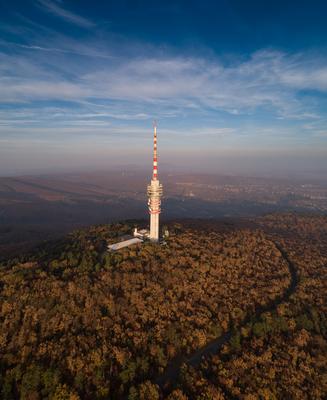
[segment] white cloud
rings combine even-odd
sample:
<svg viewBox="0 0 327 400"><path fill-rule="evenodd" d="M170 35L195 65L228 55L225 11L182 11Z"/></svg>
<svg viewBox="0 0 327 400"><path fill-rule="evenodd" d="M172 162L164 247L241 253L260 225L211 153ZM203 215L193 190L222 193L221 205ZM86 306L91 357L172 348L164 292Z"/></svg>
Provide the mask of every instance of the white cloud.
<svg viewBox="0 0 327 400"><path fill-rule="evenodd" d="M12 100L15 99L19 101L21 99L33 100L64 99L76 99L86 97L92 93L88 89L76 84L65 81L55 81L51 82L39 80L24 80L8 79L5 85L1 86L2 96L2 102L7 98Z"/></svg>
<svg viewBox="0 0 327 400"><path fill-rule="evenodd" d="M299 69L296 68L282 72L281 71L280 77L281 81L286 85L298 89L308 89L320 91L327 91L327 67L317 67L317 69L313 69L312 67L304 65L303 68Z"/></svg>
<svg viewBox="0 0 327 400"><path fill-rule="evenodd" d="M316 137L327 138L327 131L319 131L315 133L314 136Z"/></svg>
<svg viewBox="0 0 327 400"><path fill-rule="evenodd" d="M55 1L47 0L38 0L38 2L42 8L48 12L61 18L67 21L75 24L85 28L90 28L94 26L92 22L87 19L76 14L66 9L61 6L62 2L61 2L54 0Z"/></svg>
<svg viewBox="0 0 327 400"><path fill-rule="evenodd" d="M196 114L203 116L217 112L224 112L235 118L245 115L257 116L263 111L277 120L309 121L322 118L317 102L299 95L302 89L308 89L325 94L327 90L327 73L326 60L319 56L304 53L292 55L270 50L265 50L254 53L247 59L229 64L224 63L219 57L207 59L199 56L174 55L167 50L163 52L154 51L148 56L148 50L136 56L127 48L120 52L107 46L103 42L81 43L62 37L37 44L16 44L16 52L0 53L0 103L13 103L25 103L31 105L31 121L39 118L42 123L47 119L51 123L55 123L55 115L47 112L47 106L38 103L67 102L62 108L60 117L62 122L74 119L114 120L141 120L155 117L166 118L180 116L184 118L191 118Z"/></svg>
<svg viewBox="0 0 327 400"><path fill-rule="evenodd" d="M38 97L51 99L68 98L74 99L105 98L139 101L158 101L175 100L178 107L190 105L198 107L204 106L225 110L233 114L263 106L270 106L286 114L292 107L295 111L302 105L296 95L298 90L305 88L322 91L327 91L327 67L307 65L305 57L295 64L292 56L266 51L253 54L250 59L231 66L224 66L219 59L209 61L200 58L174 57L162 57L122 58L115 62L99 63L86 62L83 68L67 56L67 66L61 65L64 73L70 70L76 79L67 79L57 72L50 71L45 59L40 64L32 62L31 57L17 57L14 70L12 70L13 60L7 63L10 77L2 76L2 101L6 101L6 94L26 98ZM312 113L309 109L307 116ZM8 57L2 54L3 59ZM6 65L5 59L2 68Z"/></svg>

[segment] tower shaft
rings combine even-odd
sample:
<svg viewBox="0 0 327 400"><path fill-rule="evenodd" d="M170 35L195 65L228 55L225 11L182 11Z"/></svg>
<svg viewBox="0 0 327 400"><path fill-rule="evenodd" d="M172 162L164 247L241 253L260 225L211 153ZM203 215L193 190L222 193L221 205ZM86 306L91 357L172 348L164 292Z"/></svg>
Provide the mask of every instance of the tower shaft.
<svg viewBox="0 0 327 400"><path fill-rule="evenodd" d="M150 240L156 242L159 240L159 215L161 211L161 198L163 190L162 186L158 179L158 169L157 146L157 132L156 125L154 125L153 165L153 169L151 183L147 186L148 200L148 205L150 216Z"/></svg>

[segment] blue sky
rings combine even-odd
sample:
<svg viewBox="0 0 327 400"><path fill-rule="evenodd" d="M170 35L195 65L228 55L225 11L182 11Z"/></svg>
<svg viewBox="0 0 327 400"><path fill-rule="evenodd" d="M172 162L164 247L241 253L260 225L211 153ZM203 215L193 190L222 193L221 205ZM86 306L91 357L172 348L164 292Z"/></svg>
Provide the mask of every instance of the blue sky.
<svg viewBox="0 0 327 400"><path fill-rule="evenodd" d="M217 172L248 173L295 171L299 174L309 171L320 173L327 172L327 23L327 3L323 1L120 1L14 0L0 2L0 170L2 175L18 173L44 172L84 168L105 168L120 165L150 165L152 120L158 119L160 161L165 168L184 168Z"/></svg>

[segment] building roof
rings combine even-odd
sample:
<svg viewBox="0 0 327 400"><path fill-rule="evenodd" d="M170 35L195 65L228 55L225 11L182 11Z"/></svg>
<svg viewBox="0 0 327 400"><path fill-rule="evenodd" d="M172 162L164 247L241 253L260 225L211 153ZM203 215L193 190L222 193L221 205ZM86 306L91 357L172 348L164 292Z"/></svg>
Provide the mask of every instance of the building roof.
<svg viewBox="0 0 327 400"><path fill-rule="evenodd" d="M130 239L119 242L109 245L108 244L108 249L111 251L115 251L128 246L140 243L144 242L143 241L142 239L136 237L131 239Z"/></svg>

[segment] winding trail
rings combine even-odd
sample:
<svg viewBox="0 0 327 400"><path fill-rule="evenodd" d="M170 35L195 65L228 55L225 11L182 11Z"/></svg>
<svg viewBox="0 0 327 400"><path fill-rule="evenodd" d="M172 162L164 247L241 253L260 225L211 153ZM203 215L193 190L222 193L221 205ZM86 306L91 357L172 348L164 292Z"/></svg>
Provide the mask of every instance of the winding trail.
<svg viewBox="0 0 327 400"><path fill-rule="evenodd" d="M179 377L179 374L182 364L186 364L193 367L198 367L202 361L203 357L216 354L225 343L229 341L233 333L232 328L222 335L207 344L186 357L181 356L172 360L162 374L154 379L153 382L158 385L161 390L164 394L168 394L174 387ZM272 242L279 251L284 259L287 263L291 279L290 284L283 294L263 306L258 306L254 314L246 316L237 328L243 327L252 320L259 318L262 313L272 311L280 304L288 300L291 294L295 292L298 282L297 270L285 251L280 244L276 242Z"/></svg>

